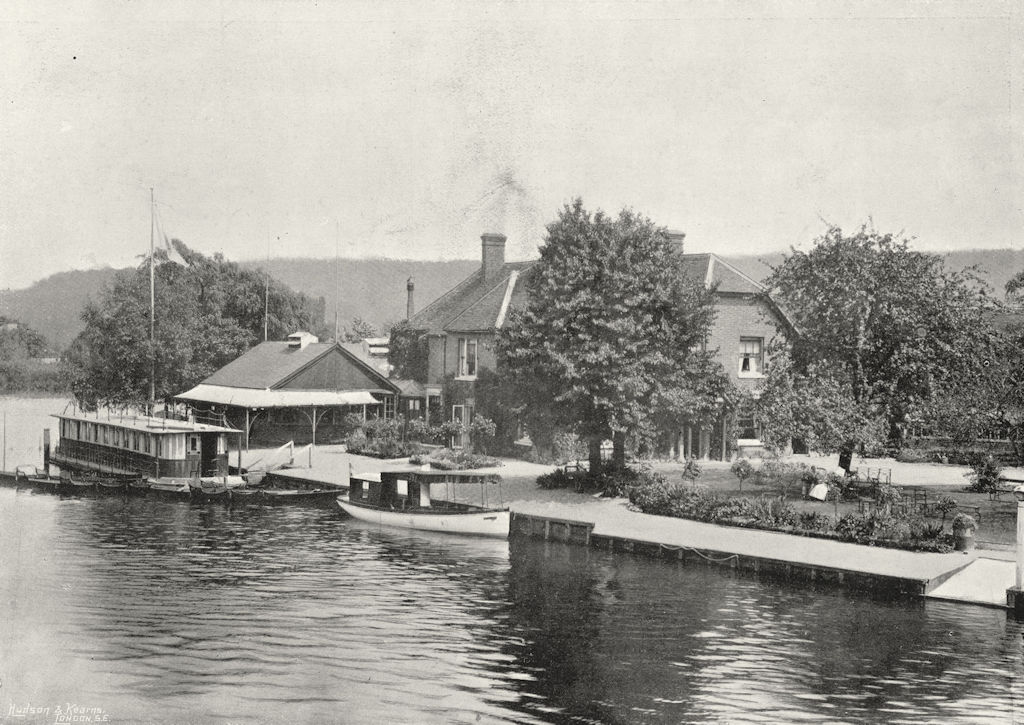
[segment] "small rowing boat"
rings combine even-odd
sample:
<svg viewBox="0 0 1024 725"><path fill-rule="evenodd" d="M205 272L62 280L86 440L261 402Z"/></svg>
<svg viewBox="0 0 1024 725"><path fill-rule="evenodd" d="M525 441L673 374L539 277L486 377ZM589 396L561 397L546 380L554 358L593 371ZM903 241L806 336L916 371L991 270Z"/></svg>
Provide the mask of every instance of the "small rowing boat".
<svg viewBox="0 0 1024 725"><path fill-rule="evenodd" d="M337 497L337 505L346 513L355 519L379 525L441 532L505 538L509 535L510 513L507 506L500 503L500 477L492 474L434 471L386 471L379 474L353 475L350 479L349 495ZM468 489L474 489L480 485L481 506L457 500L465 497ZM488 505L487 488L498 483L498 506ZM434 496L443 487L448 495L442 499Z"/></svg>

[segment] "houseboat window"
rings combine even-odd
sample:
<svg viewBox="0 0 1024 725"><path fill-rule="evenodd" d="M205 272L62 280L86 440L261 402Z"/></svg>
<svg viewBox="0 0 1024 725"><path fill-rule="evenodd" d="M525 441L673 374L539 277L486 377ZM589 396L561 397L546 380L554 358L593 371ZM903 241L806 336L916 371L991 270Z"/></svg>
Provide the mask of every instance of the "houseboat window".
<svg viewBox="0 0 1024 725"><path fill-rule="evenodd" d="M740 361L739 374L742 376L757 376L763 374L764 370L763 359L763 338L741 338L740 343Z"/></svg>
<svg viewBox="0 0 1024 725"><path fill-rule="evenodd" d="M408 481L401 479L396 479L396 491L397 495L404 496L408 496Z"/></svg>
<svg viewBox="0 0 1024 725"><path fill-rule="evenodd" d="M466 377L476 376L477 372L477 340L472 338L459 338L458 375Z"/></svg>
<svg viewBox="0 0 1024 725"><path fill-rule="evenodd" d="M121 443L121 433L120 429L115 428L112 432L112 444L119 447Z"/></svg>
<svg viewBox="0 0 1024 725"><path fill-rule="evenodd" d="M109 441L110 432L108 426L102 426L102 442L108 445Z"/></svg>
<svg viewBox="0 0 1024 725"><path fill-rule="evenodd" d="M150 453L151 445L151 436L148 434L143 434L143 445L145 453Z"/></svg>
<svg viewBox="0 0 1024 725"><path fill-rule="evenodd" d="M195 453L199 451L199 437L197 436L193 435L189 437L189 453Z"/></svg>

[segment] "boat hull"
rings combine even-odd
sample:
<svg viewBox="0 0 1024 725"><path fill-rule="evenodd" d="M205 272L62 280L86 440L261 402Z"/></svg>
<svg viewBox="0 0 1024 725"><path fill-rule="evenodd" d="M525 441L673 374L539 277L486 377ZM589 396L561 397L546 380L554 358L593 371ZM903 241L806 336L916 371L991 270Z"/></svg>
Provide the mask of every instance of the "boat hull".
<svg viewBox="0 0 1024 725"><path fill-rule="evenodd" d="M384 526L447 533L504 538L508 538L510 523L510 512L506 510L488 510L448 513L428 512L391 511L352 504L346 497L338 497L337 504L345 513L358 520Z"/></svg>

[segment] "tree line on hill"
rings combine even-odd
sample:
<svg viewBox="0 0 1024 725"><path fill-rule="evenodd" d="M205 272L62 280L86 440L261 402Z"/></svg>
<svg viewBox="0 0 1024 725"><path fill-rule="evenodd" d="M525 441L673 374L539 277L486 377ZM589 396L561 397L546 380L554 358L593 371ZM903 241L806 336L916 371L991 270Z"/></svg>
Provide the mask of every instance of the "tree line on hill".
<svg viewBox="0 0 1024 725"><path fill-rule="evenodd" d="M780 335L759 401L763 440L779 448L794 437L823 452L900 446L914 424L966 439L997 427L1021 446L1024 441L1024 384L1019 355L1024 329L1016 323L996 324L996 313L1012 309L992 295L975 270L951 270L939 255L913 251L907 239L865 227L851 234L832 227L806 252L790 250L773 269L766 282L773 299L787 312L795 334ZM512 430L522 424L537 442L571 433L587 443L594 470L601 468L599 441L612 439L615 463L621 463L627 448L649 451L657 432L695 418L734 413L744 400L701 344L714 317L709 291L685 276L664 229L629 209L616 216L590 212L576 199L551 223L529 286L528 305L511 313L497 340L499 376L482 376L477 411ZM69 347L63 369L68 387L83 406L140 404L148 399L151 379L158 400L188 389L263 339L268 290L267 338L277 340L300 328L328 338L324 300L294 291L263 273L217 256L208 257L174 241L185 265L172 262L160 251L155 268L156 320L150 339L149 264L120 272L83 311L84 329ZM422 346L405 326L396 325L391 343L397 375L412 378L423 363ZM40 342L24 328L18 343L0 341L26 359ZM348 334L363 335L376 327L360 319ZM1017 275L1007 289L1016 295L1024 286L1024 275Z"/></svg>

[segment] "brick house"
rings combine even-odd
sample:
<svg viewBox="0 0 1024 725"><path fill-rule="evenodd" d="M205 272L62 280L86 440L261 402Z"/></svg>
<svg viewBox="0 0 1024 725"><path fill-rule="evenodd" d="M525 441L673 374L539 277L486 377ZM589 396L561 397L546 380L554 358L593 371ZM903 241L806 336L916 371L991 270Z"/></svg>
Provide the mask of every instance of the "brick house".
<svg viewBox="0 0 1024 725"><path fill-rule="evenodd" d="M429 410L440 411L442 419L468 422L475 412L474 384L480 370L496 368L495 339L511 308L525 304L527 298L526 283L537 261L505 263L505 235L489 233L482 235L481 269L410 318L409 326L423 332L427 341L428 362L423 386ZM706 349L717 350L717 358L736 387L755 398L757 388L767 369L766 349L776 330L776 321L786 321L778 307L760 297L764 287L714 254L683 254L685 273L708 287L717 286L714 298L716 318L705 342ZM747 405L738 413L737 441L727 441L728 420L696 421L676 433L673 454L722 459L733 449L747 455L755 454L762 448L755 405ZM671 232L670 237L682 246L683 233ZM446 378L452 381L443 397Z"/></svg>
<svg viewBox="0 0 1024 725"><path fill-rule="evenodd" d="M741 455L757 455L763 450L756 403L759 387L769 369L768 346L780 327L791 327L783 312L769 299L763 298L763 286L715 254L683 254L685 273L710 289L714 288L715 319L705 341L705 349L717 351L715 356L736 388L746 394L744 403L736 413L735 438L730 441L728 416L715 421L694 422L680 431L677 454L725 460L732 449Z"/></svg>

